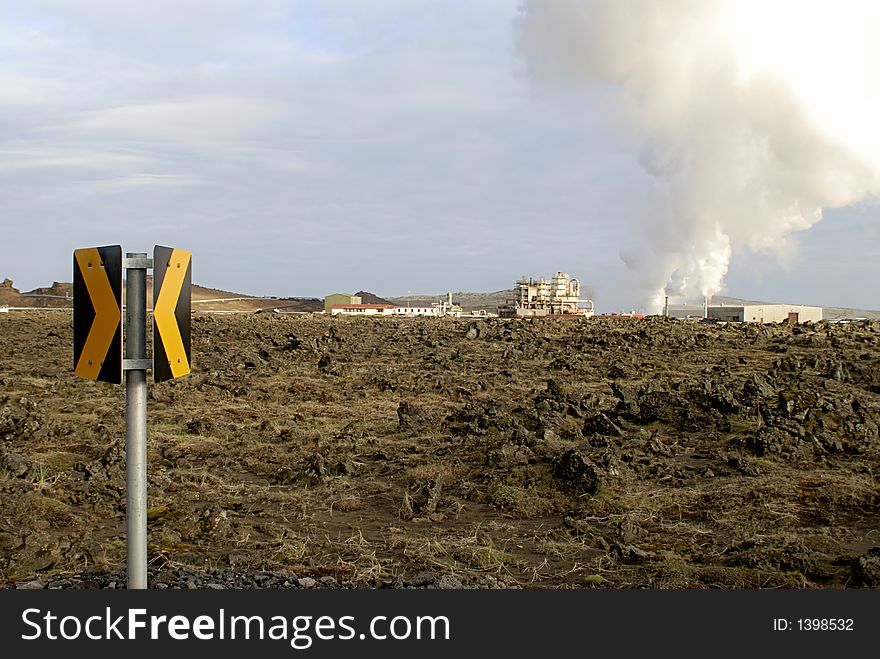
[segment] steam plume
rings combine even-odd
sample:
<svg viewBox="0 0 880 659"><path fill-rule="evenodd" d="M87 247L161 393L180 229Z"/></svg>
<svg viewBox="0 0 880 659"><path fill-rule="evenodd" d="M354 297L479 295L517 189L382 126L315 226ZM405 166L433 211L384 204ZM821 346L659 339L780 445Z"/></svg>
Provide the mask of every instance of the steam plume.
<svg viewBox="0 0 880 659"><path fill-rule="evenodd" d="M639 264L651 304L657 311L665 294L696 298L720 292L732 252L743 248L784 256L792 249L791 235L809 228L821 219L823 208L841 207L880 193L880 11L880 3L870 0L526 0L521 7L519 44L532 76L539 80L568 84L612 83L621 87L624 112L645 143L640 160L647 170L662 178L670 203L647 227L653 250L651 262Z"/></svg>

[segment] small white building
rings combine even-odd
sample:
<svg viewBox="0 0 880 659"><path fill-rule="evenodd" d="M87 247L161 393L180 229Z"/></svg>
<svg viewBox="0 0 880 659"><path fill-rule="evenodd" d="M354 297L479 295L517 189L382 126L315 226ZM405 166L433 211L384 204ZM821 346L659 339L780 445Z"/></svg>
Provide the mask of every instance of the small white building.
<svg viewBox="0 0 880 659"><path fill-rule="evenodd" d="M401 306L395 308L394 315L411 317L416 316L428 316L435 317L440 315L438 306Z"/></svg>
<svg viewBox="0 0 880 659"><path fill-rule="evenodd" d="M799 305L777 304L745 304L743 305L714 305L708 306L707 315L709 319L720 321L736 322L775 323L786 321L794 323L815 322L821 321L823 317L823 311L822 307Z"/></svg>
<svg viewBox="0 0 880 659"><path fill-rule="evenodd" d="M393 305L383 304L336 304L331 307L331 315L377 316L389 316L394 315L397 308Z"/></svg>
<svg viewBox="0 0 880 659"><path fill-rule="evenodd" d="M433 303L429 306L424 305L418 306L398 306L394 315L409 317L419 316L430 317L460 317L462 313L462 307L452 301L452 293L447 293L446 298L439 302Z"/></svg>
<svg viewBox="0 0 880 659"><path fill-rule="evenodd" d="M431 305L409 306L399 306L387 304L343 303L332 304L330 311L331 315L378 316L427 317L460 317L462 310L460 306L452 302L452 295L448 294L448 299Z"/></svg>

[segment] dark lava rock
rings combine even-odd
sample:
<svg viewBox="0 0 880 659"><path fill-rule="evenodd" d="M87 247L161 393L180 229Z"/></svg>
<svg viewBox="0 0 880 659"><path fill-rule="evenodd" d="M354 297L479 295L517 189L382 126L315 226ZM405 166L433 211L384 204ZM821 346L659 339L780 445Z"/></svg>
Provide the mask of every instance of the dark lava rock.
<svg viewBox="0 0 880 659"><path fill-rule="evenodd" d="M599 491L602 481L600 468L586 455L576 449L570 449L560 456L557 460L554 467L554 475L562 483L563 488L576 495L587 494L593 495Z"/></svg>
<svg viewBox="0 0 880 659"><path fill-rule="evenodd" d="M318 362L318 370L325 374L334 375L339 375L340 371L339 367L334 363L332 358L327 353L321 355Z"/></svg>
<svg viewBox="0 0 880 659"><path fill-rule="evenodd" d="M778 427L765 427L760 428L753 436L746 439L745 445L754 455L760 457L764 456L788 459L799 457L806 457L812 454L814 448L812 444L804 441L794 433Z"/></svg>
<svg viewBox="0 0 880 659"><path fill-rule="evenodd" d="M603 412L598 413L585 419L583 430L584 435L596 434L608 437L620 437L624 434L621 429L608 415Z"/></svg>
<svg viewBox="0 0 880 659"><path fill-rule="evenodd" d="M437 575L429 571L422 571L417 573L408 579L405 580L405 585L420 588L427 586L432 585L436 579Z"/></svg>
<svg viewBox="0 0 880 659"><path fill-rule="evenodd" d="M800 421L804 421L808 413L816 407L819 402L817 394L811 391L793 390L779 391L777 403L777 409L789 419L796 419Z"/></svg>
<svg viewBox="0 0 880 659"><path fill-rule="evenodd" d="M478 404L468 402L459 410L447 416L445 422L449 431L456 435L485 435L496 416L495 411ZM536 430L537 426L533 428L529 427L528 419L524 419L526 427L531 430Z"/></svg>
<svg viewBox="0 0 880 659"><path fill-rule="evenodd" d="M620 561L625 564L637 564L646 562L657 558L657 553L645 550L637 546L633 545L628 545L616 544L615 551Z"/></svg>
<svg viewBox="0 0 880 659"><path fill-rule="evenodd" d="M701 392L705 398L707 406L714 409L725 412L735 412L740 409L740 405L737 395L731 387L727 384L723 378L708 377L703 380L701 384Z"/></svg>
<svg viewBox="0 0 880 659"><path fill-rule="evenodd" d="M748 377L743 385L742 394L744 402L750 405L753 405L763 399L769 398L775 395L776 391L765 376L759 373L753 373Z"/></svg>
<svg viewBox="0 0 880 659"><path fill-rule="evenodd" d="M15 478L25 478L30 471L32 466L29 460L17 453L13 452L3 452L0 456L0 467L7 471Z"/></svg>
<svg viewBox="0 0 880 659"><path fill-rule="evenodd" d="M852 583L856 586L868 588L875 588L880 587L880 547L876 547L869 550L865 555L852 559Z"/></svg>
<svg viewBox="0 0 880 659"><path fill-rule="evenodd" d="M210 418L204 417L195 417L187 423L187 432L191 434L202 435L214 428L214 423Z"/></svg>
<svg viewBox="0 0 880 659"><path fill-rule="evenodd" d="M430 428L434 422L431 414L421 407L408 401L401 401L397 407L398 424L399 430L418 432Z"/></svg>
<svg viewBox="0 0 880 659"><path fill-rule="evenodd" d="M468 585L454 575L445 573L419 572L408 580L400 579L398 585L338 580L330 575L298 574L285 570L272 571L245 569L221 569L201 570L183 566L166 566L161 568L149 567L148 572L148 587L154 589L316 589L344 589L385 587L453 589L483 587L472 583ZM76 574L56 575L39 579L5 583L2 587L6 589L121 589L126 587L127 581L124 570L113 570L95 567ZM500 584L491 587L504 587Z"/></svg>
<svg viewBox="0 0 880 659"><path fill-rule="evenodd" d="M324 481L328 476L328 471L325 457L320 453L315 453L305 459L304 470L306 474L315 478L320 481Z"/></svg>

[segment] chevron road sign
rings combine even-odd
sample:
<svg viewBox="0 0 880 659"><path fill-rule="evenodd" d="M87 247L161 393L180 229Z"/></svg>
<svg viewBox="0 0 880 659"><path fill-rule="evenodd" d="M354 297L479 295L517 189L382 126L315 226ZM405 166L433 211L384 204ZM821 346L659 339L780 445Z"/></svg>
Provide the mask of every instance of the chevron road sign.
<svg viewBox="0 0 880 659"><path fill-rule="evenodd" d="M177 378L190 373L191 252L155 245L153 260L142 252L127 253L124 259L121 245L75 249L73 261L74 327L74 374L85 378L119 384L125 372L126 540L126 557L128 589L147 589L147 371L152 368L156 382ZM146 356L146 271L152 268L154 273L153 360ZM122 275L125 269L125 348L123 356Z"/></svg>
<svg viewBox="0 0 880 659"><path fill-rule="evenodd" d="M153 375L155 383L184 376L190 372L191 347L190 342L191 284L191 252L157 245L154 249L153 268Z"/></svg>
<svg viewBox="0 0 880 659"><path fill-rule="evenodd" d="M122 379L122 318L121 301L122 279L122 249L120 245L78 249L74 251L73 267L74 347L74 374L93 380L119 384Z"/></svg>

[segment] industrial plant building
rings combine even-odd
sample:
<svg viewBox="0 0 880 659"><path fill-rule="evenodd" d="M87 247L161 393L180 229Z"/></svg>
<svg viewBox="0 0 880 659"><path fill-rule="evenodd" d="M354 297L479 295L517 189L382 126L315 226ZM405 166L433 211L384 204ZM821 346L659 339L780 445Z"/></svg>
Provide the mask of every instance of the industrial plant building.
<svg viewBox="0 0 880 659"><path fill-rule="evenodd" d="M712 304L704 301L704 304L665 304L664 315L675 318L684 319L706 319L725 322L777 323L785 321L792 323L817 322L823 319L823 307L786 304L768 304L756 303Z"/></svg>
<svg viewBox="0 0 880 659"><path fill-rule="evenodd" d="M589 317L594 314L594 306L592 300L580 298L580 281L563 272L556 272L549 282L543 278L536 280L524 276L515 283L513 298L497 308L500 317L544 317L548 316Z"/></svg>
<svg viewBox="0 0 880 659"><path fill-rule="evenodd" d="M823 311L822 307L798 305L774 304L744 304L742 305L724 305L708 307L708 318L712 320L731 322L777 323L785 321L792 323L817 322L823 320Z"/></svg>
<svg viewBox="0 0 880 659"><path fill-rule="evenodd" d="M662 315L673 318L682 320L693 319L702 319L706 317L707 311L705 304L668 304L667 302Z"/></svg>

